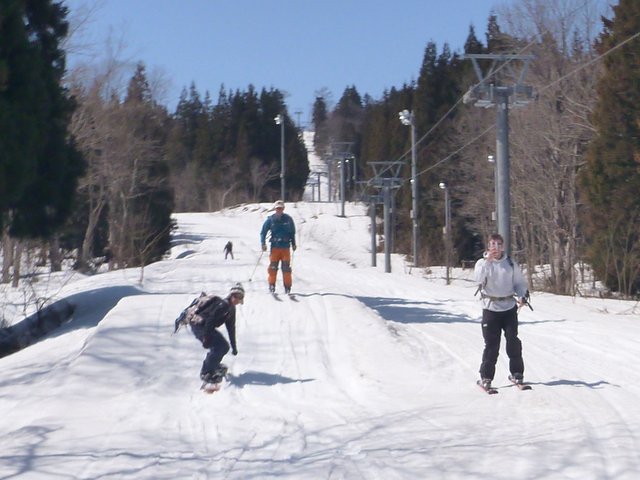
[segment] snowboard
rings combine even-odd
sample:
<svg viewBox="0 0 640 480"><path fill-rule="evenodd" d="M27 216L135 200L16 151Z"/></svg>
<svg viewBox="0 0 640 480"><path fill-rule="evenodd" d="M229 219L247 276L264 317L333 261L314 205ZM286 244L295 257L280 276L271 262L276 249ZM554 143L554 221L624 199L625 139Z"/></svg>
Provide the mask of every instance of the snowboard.
<svg viewBox="0 0 640 480"><path fill-rule="evenodd" d="M208 394L212 394L221 390L221 388L222 382L213 383L205 382L201 387L201 389L204 393Z"/></svg>
<svg viewBox="0 0 640 480"><path fill-rule="evenodd" d="M212 394L218 391L222 388L222 381L226 378L228 369L226 365L220 364L213 377L211 380L204 381L200 388L203 392L208 394Z"/></svg>

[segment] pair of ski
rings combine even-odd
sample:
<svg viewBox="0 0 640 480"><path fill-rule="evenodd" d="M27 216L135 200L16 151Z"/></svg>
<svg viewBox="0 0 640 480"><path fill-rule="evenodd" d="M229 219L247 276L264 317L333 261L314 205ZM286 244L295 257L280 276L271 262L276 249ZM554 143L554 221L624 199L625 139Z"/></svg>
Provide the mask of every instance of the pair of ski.
<svg viewBox="0 0 640 480"><path fill-rule="evenodd" d="M274 292L270 292L274 299L278 301L282 301L282 299L278 293ZM297 302L298 301L294 294L290 293L286 293L285 296L292 300Z"/></svg>
<svg viewBox="0 0 640 480"><path fill-rule="evenodd" d="M493 387L488 387L488 388L483 385L481 380L477 380L477 385L485 392L490 395L497 394L499 393L497 389ZM524 391L525 390L531 390L532 386L524 383L520 383L511 379L508 380L520 390Z"/></svg>

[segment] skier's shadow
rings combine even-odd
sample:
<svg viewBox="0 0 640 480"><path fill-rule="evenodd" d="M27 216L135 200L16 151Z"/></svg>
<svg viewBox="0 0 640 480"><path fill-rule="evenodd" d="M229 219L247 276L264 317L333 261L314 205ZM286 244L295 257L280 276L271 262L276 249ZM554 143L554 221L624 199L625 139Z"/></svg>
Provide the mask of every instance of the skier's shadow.
<svg viewBox="0 0 640 480"><path fill-rule="evenodd" d="M553 381L543 382L545 381L537 382L524 382L528 385L533 386L562 386L581 387L593 389L599 389L604 388L607 386L620 387L620 385L614 384L604 380L589 383L584 381L578 380L559 379ZM506 388L510 389L516 386L509 382L508 384L494 387L496 388Z"/></svg>
<svg viewBox="0 0 640 480"><path fill-rule="evenodd" d="M598 389L603 388L608 385L619 387L621 385L616 385L604 380L589 383L584 381L578 380L558 379L560 380L549 381L551 382L540 382L540 384L548 386L563 386L584 387L594 389Z"/></svg>
<svg viewBox="0 0 640 480"><path fill-rule="evenodd" d="M238 375L228 375L227 379L230 384L240 388L242 388L246 385L259 385L272 386L278 384L302 383L316 380L311 378L305 379L294 379L277 374L273 374L262 372L252 371L248 371Z"/></svg>

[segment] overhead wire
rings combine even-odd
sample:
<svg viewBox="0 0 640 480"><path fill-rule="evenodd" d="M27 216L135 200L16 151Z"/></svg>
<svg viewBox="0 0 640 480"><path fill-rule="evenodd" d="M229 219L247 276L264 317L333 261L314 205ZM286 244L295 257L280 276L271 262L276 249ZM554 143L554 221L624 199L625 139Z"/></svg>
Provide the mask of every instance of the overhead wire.
<svg viewBox="0 0 640 480"><path fill-rule="evenodd" d="M417 177L440 165L481 138L496 127L492 125L481 133L454 151L430 166L420 171L417 175ZM640 31L638 33L606 52L596 57L580 67L539 90L539 93L543 92L555 84L587 67L599 60L611 51L620 47L640 34ZM457 108L464 99L464 94L456 102L447 112L443 114L437 122L424 134L415 142L414 148L416 148L439 127L442 122ZM530 49L543 34L549 31L549 28L535 34L528 44L521 48L518 55ZM585 0L582 4L566 14L563 18L567 18L586 7L593 0ZM513 60L508 60L497 67L485 81L495 76ZM411 153L411 148L400 156L397 161L401 161ZM378 175L381 175L390 170L390 166L381 170ZM408 183L411 179L401 180L400 184ZM366 184L370 186L370 179Z"/></svg>
<svg viewBox="0 0 640 480"><path fill-rule="evenodd" d="M538 93L542 93L558 83L578 73L584 69L599 61L603 58L636 38L640 37L640 30L623 41L597 56L563 76L555 80L538 90ZM436 167L448 160L458 153L474 143L491 130L495 128L495 124L493 124L480 134L457 149L452 153L447 155L442 159L430 166L424 169L417 174L417 177ZM404 180L400 183L405 183L410 180Z"/></svg>

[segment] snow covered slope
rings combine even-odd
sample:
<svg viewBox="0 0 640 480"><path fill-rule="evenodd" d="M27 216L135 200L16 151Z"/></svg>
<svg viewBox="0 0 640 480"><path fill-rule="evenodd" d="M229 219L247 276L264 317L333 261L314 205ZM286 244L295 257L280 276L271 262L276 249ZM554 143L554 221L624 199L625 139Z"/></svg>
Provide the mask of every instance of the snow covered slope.
<svg viewBox="0 0 640 480"><path fill-rule="evenodd" d="M453 285L446 286L439 268L427 277L415 269L409 275L400 258L394 257L392 274L370 266L368 219L362 206L348 204L347 218L339 218L336 204L290 203L286 211L297 221L299 247L293 258L294 291L298 300L275 300L266 290L267 255L261 256L258 232L268 213L266 205L247 205L212 214L180 214L171 257L145 268L144 284L138 286L139 269L106 273L65 283L58 297L70 297L77 307L72 321L41 342L0 361L0 478L25 479L362 479L636 479L640 467L640 370L637 358L640 330L636 303L533 294L534 311L521 312L521 329L527 378L534 390L523 393L508 385L506 355L501 351L495 383L500 395L487 396L475 386L482 347L478 305L468 271L455 270ZM238 356L225 358L232 375L222 391L210 396L200 392L198 374L205 351L186 329L172 337L173 320L199 291L224 293L239 280L247 289L246 303L238 308ZM224 260L223 248L228 239L234 242L235 260Z"/></svg>

